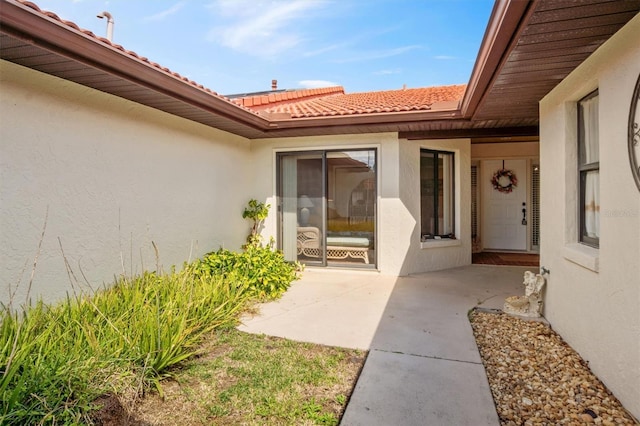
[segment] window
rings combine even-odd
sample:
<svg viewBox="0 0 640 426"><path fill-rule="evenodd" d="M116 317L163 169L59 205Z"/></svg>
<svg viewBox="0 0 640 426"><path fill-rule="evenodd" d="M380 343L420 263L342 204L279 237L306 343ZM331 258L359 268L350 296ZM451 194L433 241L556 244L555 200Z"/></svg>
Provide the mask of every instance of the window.
<svg viewBox="0 0 640 426"><path fill-rule="evenodd" d="M597 90L578 102L578 163L580 202L578 207L580 228L579 241L593 247L598 247L600 230L599 220L600 212L599 179L599 149L598 92Z"/></svg>
<svg viewBox="0 0 640 426"><path fill-rule="evenodd" d="M421 210L421 241L445 238L455 238L454 219L454 154L450 152L445 152L429 150L420 150L420 188Z"/></svg>

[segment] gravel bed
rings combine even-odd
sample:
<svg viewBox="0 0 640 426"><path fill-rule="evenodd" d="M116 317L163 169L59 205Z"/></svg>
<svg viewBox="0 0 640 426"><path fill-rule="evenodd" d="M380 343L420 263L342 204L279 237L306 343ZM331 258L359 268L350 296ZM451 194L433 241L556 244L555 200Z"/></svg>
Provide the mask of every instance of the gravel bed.
<svg viewBox="0 0 640 426"><path fill-rule="evenodd" d="M545 323L520 319L500 312L493 313L473 311L470 317L476 340L486 372L498 414L502 425L575 425L596 424L605 426L638 424L604 385L590 370L587 363Z"/></svg>

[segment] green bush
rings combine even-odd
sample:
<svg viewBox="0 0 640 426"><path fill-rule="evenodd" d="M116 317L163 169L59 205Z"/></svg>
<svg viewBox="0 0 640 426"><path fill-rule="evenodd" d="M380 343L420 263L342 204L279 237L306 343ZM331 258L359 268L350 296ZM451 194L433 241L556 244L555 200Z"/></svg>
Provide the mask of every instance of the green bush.
<svg viewBox="0 0 640 426"><path fill-rule="evenodd" d="M251 244L246 245L244 252L233 252L222 248L206 255L201 259L194 262L189 266L196 276L209 276L219 274L235 282L244 283L253 297L259 300L271 300L279 298L289 287L292 282L297 279L302 267L299 263L286 261L281 251L273 250L273 243L266 246Z"/></svg>
<svg viewBox="0 0 640 426"><path fill-rule="evenodd" d="M247 238L247 244L243 247L251 246L260 247L262 242L262 238L259 232L265 220L268 216L268 212L271 205L262 203L252 198L248 203L248 205L243 212L242 217L252 221L252 225L250 233Z"/></svg>

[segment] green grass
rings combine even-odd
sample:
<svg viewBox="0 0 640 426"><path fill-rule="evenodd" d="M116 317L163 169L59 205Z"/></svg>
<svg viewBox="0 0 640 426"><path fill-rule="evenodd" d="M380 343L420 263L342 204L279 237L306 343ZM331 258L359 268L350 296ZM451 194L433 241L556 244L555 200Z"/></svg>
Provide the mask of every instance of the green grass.
<svg viewBox="0 0 640 426"><path fill-rule="evenodd" d="M165 397L149 396L140 406L135 419L141 423L169 425L175 424L190 425L265 425L337 425L350 395L366 355L363 351L336 348L291 341L285 339L247 334L236 330L226 330L213 333L202 348L203 356L187 361L165 387Z"/></svg>

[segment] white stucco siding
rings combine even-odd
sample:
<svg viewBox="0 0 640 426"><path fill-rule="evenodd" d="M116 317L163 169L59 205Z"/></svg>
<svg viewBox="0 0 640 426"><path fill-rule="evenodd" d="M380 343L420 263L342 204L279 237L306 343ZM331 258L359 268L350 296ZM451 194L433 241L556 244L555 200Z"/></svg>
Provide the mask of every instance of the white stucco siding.
<svg viewBox="0 0 640 426"><path fill-rule="evenodd" d="M406 274L438 270L462 266L471 264L471 179L470 175L471 161L471 145L469 139L400 141L400 198L408 217L402 218L400 233L406 245L406 255L400 266L401 274ZM420 238L420 149L426 149L453 152L455 160L454 168L455 174L455 228L456 240L445 240L421 243Z"/></svg>
<svg viewBox="0 0 640 426"><path fill-rule="evenodd" d="M121 255L128 273L157 268L151 240L158 245L161 266L181 265L191 255L196 256L221 246L240 248L249 226L241 216L250 185L249 144L247 140L88 88L2 61L0 65L1 86L0 105L0 265L0 293L2 302L8 302L8 288L22 282L15 301L22 303L48 208L48 220L31 294L34 298L41 294L47 301L59 299L71 290L58 239L76 277L83 282L80 268L94 288L108 282L122 272Z"/></svg>
<svg viewBox="0 0 640 426"><path fill-rule="evenodd" d="M640 70L640 16L636 16L541 101L540 118L541 196L541 264L550 269L545 296L545 315L552 325L589 364L592 369L636 417L640 417L640 238L640 195L630 171L627 146L627 128L631 98ZM577 154L576 145L577 121L576 102L596 88L599 92L600 188L600 249L593 249L578 244L577 205Z"/></svg>

